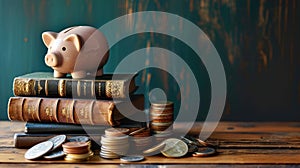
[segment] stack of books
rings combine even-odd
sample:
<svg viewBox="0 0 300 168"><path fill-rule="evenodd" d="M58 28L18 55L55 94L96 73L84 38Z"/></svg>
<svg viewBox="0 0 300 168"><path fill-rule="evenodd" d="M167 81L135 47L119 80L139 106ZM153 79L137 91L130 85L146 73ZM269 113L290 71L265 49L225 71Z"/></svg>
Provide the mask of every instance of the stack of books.
<svg viewBox="0 0 300 168"><path fill-rule="evenodd" d="M71 77L61 78L54 78L52 72L37 72L20 76L15 78L13 82L13 91L15 96L10 98L8 104L8 116L11 121L26 121L24 132L15 134L15 147L22 148L29 147L50 137L59 134L65 134L71 136L86 135L100 137L104 132L107 127L119 127L134 128L145 127L145 123L130 120L131 116L137 115L140 117L145 117L145 113L141 113L144 109L144 99L143 95L134 94L137 88L135 80L136 75L128 74L105 75L91 79L72 79ZM134 104L135 108L129 108Z"/></svg>

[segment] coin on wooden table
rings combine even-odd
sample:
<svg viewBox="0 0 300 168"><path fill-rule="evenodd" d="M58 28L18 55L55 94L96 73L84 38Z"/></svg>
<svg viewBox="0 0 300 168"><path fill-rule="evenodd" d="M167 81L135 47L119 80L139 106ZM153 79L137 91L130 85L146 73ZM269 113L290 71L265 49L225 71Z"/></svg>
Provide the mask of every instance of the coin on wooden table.
<svg viewBox="0 0 300 168"><path fill-rule="evenodd" d="M29 149L27 151L24 156L25 158L30 160L35 159L36 159L42 156L51 150L53 146L53 142L49 141L44 141L46 142L42 142L38 144L37 144Z"/></svg>
<svg viewBox="0 0 300 168"><path fill-rule="evenodd" d="M54 151L48 154L43 156L45 159L53 159L60 158L66 155L65 154L62 150L56 150L58 151Z"/></svg>
<svg viewBox="0 0 300 168"><path fill-rule="evenodd" d="M144 156L140 155L133 155L131 156L125 156L120 158L121 161L132 162L136 162L144 160Z"/></svg>
<svg viewBox="0 0 300 168"><path fill-rule="evenodd" d="M203 157L210 156L216 154L216 150L213 148L207 147L203 147L205 148L198 148L198 151L194 152L193 156L198 157Z"/></svg>
<svg viewBox="0 0 300 168"><path fill-rule="evenodd" d="M109 128L105 130L105 135L108 136L115 136L113 137L118 136L124 136L124 135L129 133L130 130L127 128Z"/></svg>
<svg viewBox="0 0 300 168"><path fill-rule="evenodd" d="M161 143L159 143L159 144L144 151L142 152L145 154L153 153L154 152L159 151L164 148L166 144L163 142Z"/></svg>
<svg viewBox="0 0 300 168"><path fill-rule="evenodd" d="M163 142L166 144L164 148L161 151L161 153L167 157L181 157L187 154L188 150L188 147L186 143L179 139L174 138L170 138L168 139L167 139Z"/></svg>
<svg viewBox="0 0 300 168"><path fill-rule="evenodd" d="M66 135L59 135L57 136L56 136L48 140L49 141L53 142L53 146L51 150L53 151L62 145L66 140Z"/></svg>

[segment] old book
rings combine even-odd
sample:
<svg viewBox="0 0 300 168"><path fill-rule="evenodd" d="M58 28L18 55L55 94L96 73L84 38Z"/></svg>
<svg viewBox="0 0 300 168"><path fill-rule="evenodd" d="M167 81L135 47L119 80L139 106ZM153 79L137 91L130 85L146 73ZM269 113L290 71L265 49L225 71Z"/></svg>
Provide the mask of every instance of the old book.
<svg viewBox="0 0 300 168"><path fill-rule="evenodd" d="M70 76L65 78L54 78L52 72L36 72L14 78L13 87L14 96L54 97L71 98L93 98L102 99L121 98L125 98L132 93L137 89L135 82L136 74L107 74L102 76L95 79L90 78L84 79L72 79Z"/></svg>
<svg viewBox="0 0 300 168"><path fill-rule="evenodd" d="M8 104L8 116L10 120L15 121L43 122L58 123L85 124L90 125L106 125L115 126L120 125L120 120L124 119L126 115L127 116L138 115L140 111L144 109L144 99L143 95L133 95L127 100L118 101L108 100L82 99L51 98L27 97L10 97ZM136 108L129 108L133 105ZM122 110L121 112L118 110Z"/></svg>
<svg viewBox="0 0 300 168"><path fill-rule="evenodd" d="M42 134L40 133L49 134L65 134L66 132L69 134L84 134L88 133L95 134L104 134L104 130L110 126L89 125L85 125L83 126L78 124L74 124L54 123L38 123L26 122L24 132L27 134ZM139 128L146 127L146 123L145 122L141 122L135 121L125 118L121 120L120 121L121 124L117 127L126 128Z"/></svg>

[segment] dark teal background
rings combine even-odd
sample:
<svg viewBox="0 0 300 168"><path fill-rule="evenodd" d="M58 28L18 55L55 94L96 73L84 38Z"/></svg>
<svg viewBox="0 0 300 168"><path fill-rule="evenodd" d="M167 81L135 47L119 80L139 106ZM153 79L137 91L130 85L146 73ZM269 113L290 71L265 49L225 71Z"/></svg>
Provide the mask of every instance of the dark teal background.
<svg viewBox="0 0 300 168"><path fill-rule="evenodd" d="M59 31L67 27L75 25L88 25L99 27L120 16L137 11L157 10L172 13L188 19L201 28L209 37L218 51L224 66L227 78L227 85L228 91L226 105L222 120L268 121L273 120L288 120L299 121L300 89L299 78L300 80L299 37L300 3L296 0L249 0L209 1L195 0L191 1L183 0L153 0L137 1L127 0L12 0L0 0L0 65L1 69L0 80L0 119L7 119L7 102L10 96L13 96L12 89L13 77L37 71L53 71L44 64L44 56L46 49L41 40L41 33L46 30ZM144 33L124 39L111 48L111 57L105 68L105 72L113 72L118 63L128 54L147 45L162 47L172 51L183 58L190 66L196 76L199 85L201 96L201 105L198 118L200 120L204 119L210 104L210 83L206 70L201 61L191 49L180 41L171 37L159 34ZM164 89L168 94L168 98L176 103L176 109L181 108L177 105L180 100L179 88L173 78L169 75L156 69L148 69L141 72L137 81L140 86L138 92L143 93L157 87Z"/></svg>

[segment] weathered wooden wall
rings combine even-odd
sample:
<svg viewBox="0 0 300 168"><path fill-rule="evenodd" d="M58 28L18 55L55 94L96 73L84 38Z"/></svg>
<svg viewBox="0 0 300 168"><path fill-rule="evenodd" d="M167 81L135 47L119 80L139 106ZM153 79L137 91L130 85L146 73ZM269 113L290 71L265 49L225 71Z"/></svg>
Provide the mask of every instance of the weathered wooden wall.
<svg viewBox="0 0 300 168"><path fill-rule="evenodd" d="M215 0L208 1L204 0L184 0L180 1L148 0L143 1L119 0L105 1L101 0L0 0L0 59L1 72L0 77L0 119L6 119L6 106L8 99L12 94L12 81L15 76L35 71L52 71L42 62L46 49L41 42L41 33L46 30L58 31L72 25L91 25L95 27L99 27L113 19L132 12L150 10L158 10L173 13L183 17L191 21L202 29L212 41L219 53L224 65L227 77L228 92L226 106L223 116L225 120L299 120L300 90L299 78L300 67L299 48L300 2L296 0ZM208 109L210 100L210 85L208 75L201 61L195 62L190 58L196 55L185 45L173 38L157 34L146 34L127 38L121 41L111 49L111 56L115 59L109 62L105 70L109 72L113 71L117 64L128 54L133 51L151 44L151 46L160 46L172 51L181 56L189 64L196 75L200 87L201 99L201 105L198 120L203 119ZM177 86L169 87L174 85L174 80L168 77L164 82L157 82L160 78L168 75L159 73L155 70L146 70L147 74L143 72L138 82L141 86L139 92L156 87L160 87L167 90L169 98L175 102L180 100Z"/></svg>

